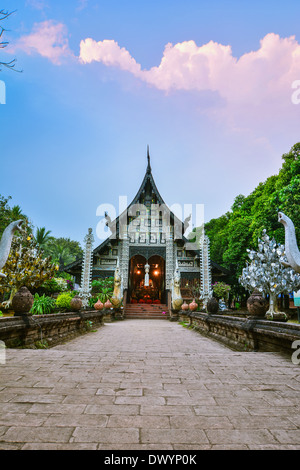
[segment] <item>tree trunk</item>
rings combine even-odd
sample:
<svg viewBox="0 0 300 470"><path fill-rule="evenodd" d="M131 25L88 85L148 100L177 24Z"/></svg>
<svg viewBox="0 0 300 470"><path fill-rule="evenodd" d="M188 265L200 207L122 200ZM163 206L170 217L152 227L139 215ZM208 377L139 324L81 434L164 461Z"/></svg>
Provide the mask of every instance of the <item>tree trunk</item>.
<svg viewBox="0 0 300 470"><path fill-rule="evenodd" d="M274 316L274 314L278 312L277 294L271 293L270 292L269 304L269 308L267 312L266 311L266 316L272 319Z"/></svg>

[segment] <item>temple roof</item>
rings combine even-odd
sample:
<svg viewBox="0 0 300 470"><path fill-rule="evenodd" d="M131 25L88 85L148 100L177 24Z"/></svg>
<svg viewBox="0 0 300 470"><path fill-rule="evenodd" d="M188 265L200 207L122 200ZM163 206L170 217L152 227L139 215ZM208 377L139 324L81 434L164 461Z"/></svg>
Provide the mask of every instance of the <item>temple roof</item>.
<svg viewBox="0 0 300 470"><path fill-rule="evenodd" d="M162 209L170 214L170 222L174 223L175 219L177 223L177 227L182 227L182 232L179 237L182 237L184 230L184 222L178 219L172 211L168 207L164 201L158 190L153 177L151 168L150 159L149 146L147 146L147 165L146 172L140 187L132 201L128 206L115 220L111 220L108 213L105 216L107 220L107 225L110 229L112 233L107 240L112 239L118 238L119 234L119 222L120 220L124 221L123 217L127 217L130 207L136 204L143 204L152 203L152 198L154 195L157 201L155 203L161 205ZM106 240L93 251L97 252L102 249L106 241ZM135 216L137 215L129 214ZM127 219L126 222L127 225Z"/></svg>
<svg viewBox="0 0 300 470"><path fill-rule="evenodd" d="M141 185L132 201L128 206L125 211L112 221L107 213L105 217L107 221L106 225L109 227L112 233L99 245L92 251L94 255L100 252L111 242L118 239L119 235L119 221L123 216L126 217L126 225L127 223L127 217L129 208L134 205L145 202L151 203L154 195L156 199L156 203L165 208L170 214L170 223L175 221L178 223L178 227L182 227L182 233L180 235L184 243L189 241L184 236L184 222L178 219L175 215L167 206L159 192L155 183L152 173L150 158L149 146L147 146L147 165L145 174ZM73 270L72 269L82 264L82 259L78 259L65 268ZM224 268L211 261L212 266L221 271L228 271ZM199 249L192 250L195 254L199 254Z"/></svg>
<svg viewBox="0 0 300 470"><path fill-rule="evenodd" d="M127 207L129 207L134 204L138 203L143 192L145 192L149 191L149 184L146 183L150 183L150 187L151 187L153 192L156 196L159 204L165 204L165 203L158 190L153 177L150 163L150 159L149 146L147 146L147 166L145 175L141 185L136 195L129 206Z"/></svg>

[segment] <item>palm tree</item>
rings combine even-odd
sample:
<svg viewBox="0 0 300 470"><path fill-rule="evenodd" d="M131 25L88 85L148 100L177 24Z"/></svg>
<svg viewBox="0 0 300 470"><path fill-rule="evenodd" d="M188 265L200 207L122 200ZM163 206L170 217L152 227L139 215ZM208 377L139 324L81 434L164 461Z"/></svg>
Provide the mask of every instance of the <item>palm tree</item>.
<svg viewBox="0 0 300 470"><path fill-rule="evenodd" d="M47 232L45 227L40 227L42 228L37 228L36 232L35 239L40 248L42 248L43 249L46 243L50 241L52 237L50 235L51 231L49 229Z"/></svg>
<svg viewBox="0 0 300 470"><path fill-rule="evenodd" d="M47 256L51 256L53 262L59 263L60 271L63 271L63 268L74 261L75 261L76 257L69 251L69 249L57 243L48 243L47 246L46 250L47 252Z"/></svg>
<svg viewBox="0 0 300 470"><path fill-rule="evenodd" d="M10 213L10 215L13 220L17 220L24 217L26 218L26 217L23 213L21 207L19 205L15 205L11 208Z"/></svg>

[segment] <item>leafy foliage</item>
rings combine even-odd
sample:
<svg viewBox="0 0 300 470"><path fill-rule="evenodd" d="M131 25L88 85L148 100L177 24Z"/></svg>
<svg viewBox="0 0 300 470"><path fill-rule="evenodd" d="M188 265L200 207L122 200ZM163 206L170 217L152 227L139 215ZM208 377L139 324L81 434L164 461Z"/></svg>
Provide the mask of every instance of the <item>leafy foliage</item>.
<svg viewBox="0 0 300 470"><path fill-rule="evenodd" d="M25 225L23 232L17 234L13 237L11 249L6 263L2 271L8 277L4 278L1 278L0 288L0 292L5 293L10 293L10 298L7 305L9 305L13 296L22 286L26 286L29 290L34 291L47 280L55 275L57 268L52 262L51 258L45 258L42 253L35 240L29 232L28 227Z"/></svg>
<svg viewBox="0 0 300 470"><path fill-rule="evenodd" d="M106 277L108 278L93 280L92 283L92 292L93 296L89 299L89 305L92 306L99 300L104 304L107 300L111 300L114 288L114 278L112 277Z"/></svg>
<svg viewBox="0 0 300 470"><path fill-rule="evenodd" d="M61 238L50 237L43 247L46 256L51 256L54 261L58 263L61 271L63 271L65 266L73 262L77 259L83 256L83 251L81 247L79 242L67 238L59 237Z"/></svg>
<svg viewBox="0 0 300 470"><path fill-rule="evenodd" d="M56 306L60 308L64 308L66 309L70 308L70 303L73 297L74 297L74 293L70 292L65 292L58 295L58 296L56 300Z"/></svg>
<svg viewBox="0 0 300 470"><path fill-rule="evenodd" d="M249 196L238 195L235 199L230 211L224 215L205 224L205 231L210 240L211 259L233 272L232 282L236 284L248 257L247 249L254 249L257 244L257 240L262 236L262 231L266 229L270 237L274 237L278 243L284 244L285 237L283 227L278 221L278 212L282 211L293 220L295 226L297 238L300 242L300 142L291 147L290 152L282 156L283 162L282 167L277 175L270 176L265 182L261 182Z"/></svg>
<svg viewBox="0 0 300 470"><path fill-rule="evenodd" d="M231 287L225 283L221 281L222 282L215 282L213 285L213 290L216 297L221 298L227 299L230 291L231 289Z"/></svg>
<svg viewBox="0 0 300 470"><path fill-rule="evenodd" d="M50 235L51 231L49 229L47 232L45 227L40 227L42 228L37 228L36 231L35 239L38 245L42 248L44 248L46 243L51 239Z"/></svg>
<svg viewBox="0 0 300 470"><path fill-rule="evenodd" d="M11 222L16 221L22 219L26 222L29 235L32 231L32 225L28 222L27 217L22 211L19 205L15 205L12 207L9 206L9 202L11 198L11 196L6 197L6 198L0 195L0 237L5 229Z"/></svg>
<svg viewBox="0 0 300 470"><path fill-rule="evenodd" d="M48 314L52 313L55 309L56 304L54 299L44 294L40 296L36 293L34 297L34 300L33 305L31 309L31 313L37 315Z"/></svg>

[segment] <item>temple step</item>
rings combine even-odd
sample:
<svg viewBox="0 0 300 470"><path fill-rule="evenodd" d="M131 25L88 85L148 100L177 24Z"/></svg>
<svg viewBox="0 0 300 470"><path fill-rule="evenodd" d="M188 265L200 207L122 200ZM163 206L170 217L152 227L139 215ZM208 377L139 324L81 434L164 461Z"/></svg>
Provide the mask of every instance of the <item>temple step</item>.
<svg viewBox="0 0 300 470"><path fill-rule="evenodd" d="M167 305L163 304L127 304L125 308L125 318L136 319L166 319L168 315Z"/></svg>

